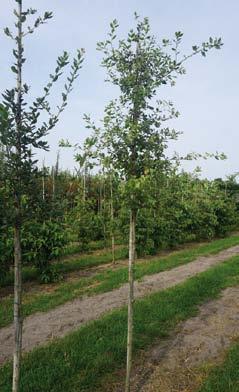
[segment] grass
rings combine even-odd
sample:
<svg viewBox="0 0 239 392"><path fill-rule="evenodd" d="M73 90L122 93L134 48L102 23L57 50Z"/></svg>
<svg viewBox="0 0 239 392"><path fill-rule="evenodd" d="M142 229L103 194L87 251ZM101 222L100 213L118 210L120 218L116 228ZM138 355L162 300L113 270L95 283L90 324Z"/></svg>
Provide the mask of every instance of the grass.
<svg viewBox="0 0 239 392"><path fill-rule="evenodd" d="M61 273L59 274L67 273L79 270L86 268L94 267L103 264L108 263L112 261L112 255L111 250L105 250L99 254L95 253L91 254L90 253L83 255L70 259L60 260L55 263L55 271ZM23 266L22 276L23 282L33 281L38 279L39 275L39 272L36 267L32 266ZM5 287L13 284L14 278L13 270L0 282L0 287ZM115 259L118 260L126 257L128 252L126 247L121 247L115 249ZM77 252L77 247L74 246L68 254L71 255L73 251Z"/></svg>
<svg viewBox="0 0 239 392"><path fill-rule="evenodd" d="M81 245L77 243L77 238L72 238L72 243L66 246L63 251L63 255L68 256L66 255L71 255L75 253L82 253L82 247ZM97 240L99 241L91 241L88 246L90 252L91 251L102 249L105 247L110 247L110 243L102 240Z"/></svg>
<svg viewBox="0 0 239 392"><path fill-rule="evenodd" d="M224 362L220 365L214 368L210 371L209 375L206 380L203 384L199 391L200 392L238 392L239 390L239 343L235 343L229 351Z"/></svg>
<svg viewBox="0 0 239 392"><path fill-rule="evenodd" d="M127 282L128 276L128 271L127 267L123 267L116 270L109 269L92 277L88 277L82 278L74 282L64 282L56 286L54 290L44 293L25 293L23 297L23 315L27 316L39 311L45 312L69 301L86 294L92 295L109 291L119 287L123 284ZM180 265L188 263L200 256L204 256L217 253L222 250L230 247L239 243L239 236L233 236L227 238L218 240L184 250L174 252L170 255L149 261L142 262L136 265L135 270L135 278L140 279L147 275L150 275L174 268ZM1 300L0 315L0 327L5 326L12 322L13 316L13 297L9 296Z"/></svg>
<svg viewBox="0 0 239 392"><path fill-rule="evenodd" d="M72 237L74 238L70 239L72 240L72 243L71 244L66 246L63 251L63 256L72 255L74 255L76 253L82 253L86 252L82 250L82 246L77 243L77 238ZM111 246L111 241L108 239L104 240L91 241L87 246L88 250L91 251L101 250L105 248L110 248ZM120 238L116 238L115 243L115 245L123 245L122 240L121 242Z"/></svg>
<svg viewBox="0 0 239 392"><path fill-rule="evenodd" d="M126 353L126 338L127 310L125 307L111 313L99 320L92 322L62 339L58 339L45 347L39 348L24 356L20 391L49 392L81 392L106 391L105 381L109 384L122 379ZM181 284L167 290L151 295L146 298L136 301L134 315L134 356L154 343L155 339L166 337L179 322L197 314L199 305L208 300L216 298L224 288L239 283L239 256L235 256L229 260L194 277ZM0 392L6 392L11 390L11 363L0 368Z"/></svg>

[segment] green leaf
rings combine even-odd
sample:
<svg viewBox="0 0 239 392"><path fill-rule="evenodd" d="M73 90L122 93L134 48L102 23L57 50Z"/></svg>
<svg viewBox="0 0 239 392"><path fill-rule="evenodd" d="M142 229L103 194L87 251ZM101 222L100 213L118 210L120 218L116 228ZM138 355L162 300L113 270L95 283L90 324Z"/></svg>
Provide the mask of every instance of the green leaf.
<svg viewBox="0 0 239 392"><path fill-rule="evenodd" d="M15 66L11 66L12 73L13 71L16 75L18 72L18 71L16 67Z"/></svg>

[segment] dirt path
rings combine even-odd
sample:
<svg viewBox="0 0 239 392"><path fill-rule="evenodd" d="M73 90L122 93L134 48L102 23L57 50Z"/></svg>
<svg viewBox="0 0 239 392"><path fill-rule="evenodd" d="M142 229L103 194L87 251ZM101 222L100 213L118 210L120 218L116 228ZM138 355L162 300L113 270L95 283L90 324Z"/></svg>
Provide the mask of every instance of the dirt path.
<svg viewBox="0 0 239 392"><path fill-rule="evenodd" d="M112 309L121 307L127 303L128 288L127 283L121 287L110 292L90 297L86 297L69 302L54 309L46 313L37 313L24 319L23 338L23 351L29 351L36 346L47 343L56 337L62 337L68 333L77 329L82 325L101 316ZM147 276L139 282L135 283L135 297L138 298L154 292L168 288L184 281L188 278L206 270L210 267L223 261L234 255L239 254L239 246L234 246L215 255L207 257L200 257L191 263L177 267L172 270L159 273L151 276ZM13 340L13 327L11 326L0 329L0 364L10 358L12 354Z"/></svg>
<svg viewBox="0 0 239 392"><path fill-rule="evenodd" d="M239 287L232 287L223 291L219 299L211 301L201 306L199 315L191 318L182 323L179 327L179 331L167 340L160 343L144 355L144 364L138 367L132 381L133 388L131 392L192 392L197 390L201 385L206 372L202 365L206 363L207 367L220 363L223 359L227 348L231 345L234 340L239 338L238 319L239 321ZM117 392L124 390L120 386L117 390Z"/></svg>
<svg viewBox="0 0 239 392"><path fill-rule="evenodd" d="M127 265L127 259L117 260L115 264L110 263L103 263L99 265L95 266L96 265L85 267L80 267L77 269L69 272L67 271L62 273L64 281L73 281L79 279L79 278L90 277L109 268L113 269L118 268L123 265ZM68 261L79 259L84 259L88 256L100 256L111 252L111 248L106 248L95 250L91 252L85 253L80 252L69 255L63 257L58 260L53 261L52 264L62 263L66 265ZM44 286L38 282L36 278L29 281L23 282L23 292L31 292L35 293L42 292L44 287L46 291L52 291L59 286L59 283L44 284ZM8 286L0 287L0 299L5 297L13 293L13 284ZM122 248L122 245L116 245L116 249Z"/></svg>
<svg viewBox="0 0 239 392"><path fill-rule="evenodd" d="M108 263L103 263L99 265L80 268L74 271L68 272L63 272L63 281L66 282L74 282L80 279L89 278L94 276L107 270L115 270L119 269L128 265L128 258L123 258L116 261L114 265L112 262ZM37 282L37 280L31 280L23 283L23 293L30 293L36 294L46 292L54 292L59 286L62 282L60 282L45 284L44 285ZM137 259L137 263L143 263L150 262L153 260L157 260L161 257L164 257L175 253L186 248L188 249L195 247L195 243L189 243L182 246L179 245L175 250L161 250L157 255L151 256L151 255L146 258L141 258ZM8 296L13 294L13 285L0 288L0 299ZM68 256L61 261L65 262L68 260L73 260L80 256L82 257L82 253ZM97 251L93 251L92 255L102 254L104 252L101 250ZM205 243L201 243L197 243L196 247ZM120 248L119 244L117 247Z"/></svg>

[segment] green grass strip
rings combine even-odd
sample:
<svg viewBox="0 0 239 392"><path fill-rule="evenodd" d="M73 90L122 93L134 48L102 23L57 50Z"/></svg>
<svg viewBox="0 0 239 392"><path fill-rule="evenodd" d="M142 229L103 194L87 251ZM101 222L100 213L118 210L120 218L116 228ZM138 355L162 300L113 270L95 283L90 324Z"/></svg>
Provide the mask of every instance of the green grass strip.
<svg viewBox="0 0 239 392"><path fill-rule="evenodd" d="M103 251L99 254L92 254L88 253L71 259L60 260L55 263L55 270L60 273L67 273L80 270L86 268L95 267L102 264L110 263L112 260L112 252L108 250ZM39 279L39 272L36 267L32 266L23 266L22 276L23 282L33 281ZM14 281L14 274L12 270L0 282L0 287L4 287L12 285ZM116 248L115 253L115 260L119 260L123 258L127 257L128 250L125 246L120 248Z"/></svg>
<svg viewBox="0 0 239 392"><path fill-rule="evenodd" d="M101 319L90 323L62 339L59 339L45 347L39 348L26 355L23 359L20 392L83 392L104 391L104 381L113 382L116 375L115 371L124 368L126 353L126 340L127 310L125 306L123 309L114 311ZM220 294L221 290L231 285L239 284L239 256L235 256L229 260L196 276L179 285L161 292L153 294L143 299L136 301L134 315L134 356L143 349L153 344L156 338L167 336L179 322L197 314L199 305L210 299L214 299ZM0 368L0 392L9 392L11 387L11 363Z"/></svg>
<svg viewBox="0 0 239 392"><path fill-rule="evenodd" d="M108 250L99 254L85 255L75 259L67 260L66 260L62 262L57 262L55 266L57 272L64 273L76 271L87 268L91 267L95 267L104 264L112 262L112 252ZM115 250L115 259L118 260L122 259L127 257L128 251L126 247L122 247Z"/></svg>
<svg viewBox="0 0 239 392"><path fill-rule="evenodd" d="M39 311L45 312L76 298L86 294L92 295L109 291L119 287L128 281L128 270L126 266L115 270L110 269L90 278L82 278L74 282L68 282L59 284L53 292L33 294L35 293L24 294L23 299L23 315L27 316ZM142 262L135 266L135 278L140 279L147 275L151 275L157 273L191 262L200 256L205 256L218 253L218 252L235 245L239 244L239 236L234 236L221 239L188 249L174 252L170 255L149 261ZM1 301L0 312L0 327L6 326L13 321L13 297L9 296Z"/></svg>
<svg viewBox="0 0 239 392"><path fill-rule="evenodd" d="M199 392L238 392L239 390L239 343L233 345L229 351L224 363L218 366L211 370L208 377L201 388L200 388Z"/></svg>

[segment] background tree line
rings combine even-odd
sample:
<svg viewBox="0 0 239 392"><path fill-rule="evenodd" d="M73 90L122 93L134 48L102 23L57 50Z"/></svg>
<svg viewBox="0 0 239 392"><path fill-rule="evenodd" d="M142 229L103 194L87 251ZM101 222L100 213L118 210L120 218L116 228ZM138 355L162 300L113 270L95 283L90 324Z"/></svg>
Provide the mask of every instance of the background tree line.
<svg viewBox="0 0 239 392"><path fill-rule="evenodd" d="M111 246L113 235L116 244L128 244L129 230L128 226L129 214L128 208L125 204L125 194L124 181L101 172L73 173L59 169L59 160L54 167L39 169L30 193L23 197L25 206L29 213L23 224L22 234L23 256L23 264L28 265L33 265L39 269L39 276L43 282L57 279L51 260L55 260L65 253L67 249L74 245L78 251L87 251L91 249L92 242L98 241L102 247ZM231 176L227 179L205 180L200 179L197 173L190 174L173 168L169 173L164 174L157 172L148 177L147 181L144 185L145 191L141 189L145 202L145 207L140 209L137 219L136 246L138 256L156 253L160 249L175 247L186 242L211 239L220 236L224 236L238 227L239 192L239 185L236 181L236 177ZM6 181L0 180L0 274L2 283L5 276L13 266L13 236L11 223L12 215L12 199ZM29 214L34 207L34 214Z"/></svg>

